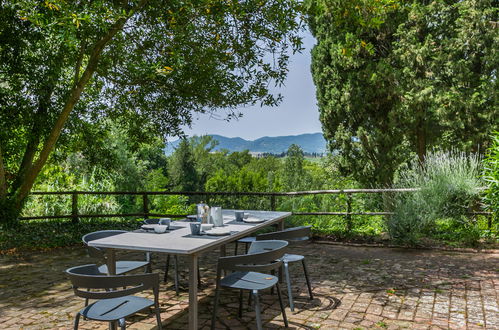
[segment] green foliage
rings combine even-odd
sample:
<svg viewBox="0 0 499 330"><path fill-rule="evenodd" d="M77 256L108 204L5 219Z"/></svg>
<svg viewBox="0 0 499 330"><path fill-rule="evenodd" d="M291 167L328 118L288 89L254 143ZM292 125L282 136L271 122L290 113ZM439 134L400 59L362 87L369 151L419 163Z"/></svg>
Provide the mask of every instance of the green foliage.
<svg viewBox="0 0 499 330"><path fill-rule="evenodd" d="M287 156L285 159L282 173L284 189L290 191L297 190L301 190L307 180L306 173L303 167L304 165L304 154L302 149L297 145L293 144L288 148L287 152Z"/></svg>
<svg viewBox="0 0 499 330"><path fill-rule="evenodd" d="M468 212L473 209L479 199L479 188L483 185L479 177L481 165L478 156L455 152L446 153L437 152L429 154L424 165L420 164L418 159L414 160L409 168L402 171L395 186L400 188L405 187L417 188L420 190L413 192L398 193L392 196L393 209L394 215L386 218L386 226L390 235L395 241L407 244L414 245L418 243L422 237L430 237L438 235L439 227L436 222L445 219L450 222L450 226L471 233L476 233L476 222L468 216ZM479 238L475 236L474 243Z"/></svg>
<svg viewBox="0 0 499 330"><path fill-rule="evenodd" d="M488 151L484 160L484 175L483 177L489 189L486 192L486 199L485 199L487 207L493 214L495 220L498 220L499 208L499 133L497 130L492 136L492 143Z"/></svg>
<svg viewBox="0 0 499 330"><path fill-rule="evenodd" d="M200 185L198 181L198 175L194 163L194 159L189 141L184 139L180 143L178 147L169 160L169 175L171 187L177 191L196 191Z"/></svg>
<svg viewBox="0 0 499 330"><path fill-rule="evenodd" d="M151 213L166 214L180 215L185 214L192 214L196 213L195 204L190 204L188 196L178 195L168 195L166 196L156 196L151 202Z"/></svg>
<svg viewBox="0 0 499 330"><path fill-rule="evenodd" d="M464 151L482 152L488 140L487 134L497 123L498 114L497 81L498 58L496 54L499 37L488 21L496 21L498 9L490 0L440 1L413 1L409 3L395 0L307 0L306 5L309 15L309 25L318 42L312 51L312 70L324 133L331 150L339 154L339 169L344 173L350 173L365 187L389 186L397 169L417 154L422 162L428 149L447 149L452 146Z"/></svg>
<svg viewBox="0 0 499 330"><path fill-rule="evenodd" d="M140 225L139 221L134 220L86 219L77 224L74 224L67 220L51 220L43 221L39 220L25 221L21 221L16 228L3 228L0 231L0 253L12 252L26 250L41 250L82 244L81 237L90 232L109 229L132 230L137 229Z"/></svg>

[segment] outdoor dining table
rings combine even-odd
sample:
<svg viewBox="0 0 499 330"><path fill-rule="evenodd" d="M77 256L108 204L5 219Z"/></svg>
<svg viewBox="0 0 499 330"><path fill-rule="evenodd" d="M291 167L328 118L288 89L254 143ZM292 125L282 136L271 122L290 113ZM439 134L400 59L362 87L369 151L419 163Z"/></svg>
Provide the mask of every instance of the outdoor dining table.
<svg viewBox="0 0 499 330"><path fill-rule="evenodd" d="M266 226L277 224L279 230L284 229L284 220L292 214L287 212L245 210L249 215L249 219L260 219L265 221L257 223L251 223L235 220L235 210L223 210L224 228L230 231L230 235L220 236L198 235L192 235L189 222L181 221L172 222L171 230L166 233L158 234L151 232L128 232L121 234L91 241L87 244L92 246L106 249L108 270L110 275L115 274L116 250L125 250L158 252L188 257L189 273L189 306L188 310L189 322L189 329L198 329L198 323L198 271L198 259L201 254L219 247L221 255L225 256L225 245L241 238L249 235Z"/></svg>

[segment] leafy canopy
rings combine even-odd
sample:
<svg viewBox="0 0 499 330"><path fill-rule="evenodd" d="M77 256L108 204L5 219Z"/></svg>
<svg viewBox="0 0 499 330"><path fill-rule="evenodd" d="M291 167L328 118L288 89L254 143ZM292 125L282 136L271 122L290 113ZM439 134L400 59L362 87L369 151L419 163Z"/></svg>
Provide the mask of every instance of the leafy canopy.
<svg viewBox="0 0 499 330"><path fill-rule="evenodd" d="M142 0L122 1L7 0L0 3L0 143L0 204L6 205L12 202L19 209L57 142L62 146L71 141L71 137L92 125L99 124L103 118L110 119L127 128L132 137L138 139L153 135L177 135L181 133L181 124L190 124L192 113L228 109L229 117L235 115L232 111L236 106L260 102L269 105L276 105L280 98L269 91L270 84L282 84L287 72L287 62L290 52L299 50L301 43L298 33L301 27L298 0L257 1L207 0L185 1Z"/></svg>

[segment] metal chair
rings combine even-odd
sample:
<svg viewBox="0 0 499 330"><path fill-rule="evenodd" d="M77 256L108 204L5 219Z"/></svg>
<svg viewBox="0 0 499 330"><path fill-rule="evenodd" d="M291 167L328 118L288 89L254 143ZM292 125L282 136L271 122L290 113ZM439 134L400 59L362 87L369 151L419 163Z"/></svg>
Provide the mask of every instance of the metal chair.
<svg viewBox="0 0 499 330"><path fill-rule="evenodd" d="M74 323L74 330L78 329L80 316L93 320L109 322L111 329L115 329L117 322L121 329L126 329L126 325L125 318L154 305L158 328L162 329L158 300L159 292L159 274L155 273L151 273L134 275L99 275L98 267L94 264L78 266L67 269L66 273L70 279L74 292L76 296L88 299L97 299L97 301L81 309L76 315ZM154 301L132 295L148 289L152 289L154 296ZM92 291L82 290L81 287L99 290L100 291Z"/></svg>
<svg viewBox="0 0 499 330"><path fill-rule="evenodd" d="M249 245L254 242L256 241L256 237L252 236L246 236L248 237L244 237L235 241L235 255L239 254L238 253L238 247L239 243L244 243L245 245L245 251L246 255L248 253Z"/></svg>
<svg viewBox="0 0 499 330"><path fill-rule="evenodd" d="M174 286L177 297L179 294L179 283L178 260L178 256L173 254L174 279ZM170 254L167 254L165 270L164 279L165 284L168 280L168 275L171 256ZM145 224L159 224L160 219L158 218L151 218L149 219L144 219L143 222ZM198 286L202 285L201 284L199 265L198 267Z"/></svg>
<svg viewBox="0 0 499 330"><path fill-rule="evenodd" d="M257 241L264 240L285 240L289 242L302 242L310 239L311 226L303 226L291 228L281 231L257 235L256 239ZM311 301L313 298L312 290L306 265L304 256L295 254L285 254L281 259L283 266L287 284L288 297L291 311L294 311L294 303L292 295L290 275L289 274L289 263L301 261Z"/></svg>
<svg viewBox="0 0 499 330"><path fill-rule="evenodd" d="M215 298L212 319L211 329L214 330L220 293L221 288L239 289L239 316L242 317L242 298L244 290L248 290L254 298L254 305L258 330L262 329L261 311L258 293L261 290L275 287L277 291L281 310L285 326L288 327L288 323L284 307L277 277L260 272L273 272L283 264L280 258L284 255L287 242L280 240L256 241L250 246L249 253L245 255L222 257L218 258ZM222 278L223 271L234 271L230 274Z"/></svg>
<svg viewBox="0 0 499 330"><path fill-rule="evenodd" d="M112 236L128 232L127 231L121 230L101 230L103 231L98 231L87 234L82 237L83 242L87 245L87 249L90 256L100 258L106 261L105 249L89 246L88 242L94 240ZM116 275L120 275L143 267L145 268L145 272L151 272L150 258L150 254L146 252L145 257L145 261L116 261ZM105 263L97 268L101 274L108 274L107 263Z"/></svg>

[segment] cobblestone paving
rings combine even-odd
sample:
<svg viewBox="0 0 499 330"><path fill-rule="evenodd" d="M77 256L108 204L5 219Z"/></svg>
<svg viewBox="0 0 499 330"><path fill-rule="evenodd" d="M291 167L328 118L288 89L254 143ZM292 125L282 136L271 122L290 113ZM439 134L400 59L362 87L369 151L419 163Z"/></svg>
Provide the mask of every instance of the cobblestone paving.
<svg viewBox="0 0 499 330"><path fill-rule="evenodd" d="M499 329L498 303L499 273L498 253L465 253L423 250L351 247L314 243L291 248L291 252L305 254L309 265L315 298L309 301L300 263L291 267L296 308L293 314L287 307L287 313L291 329L365 329L369 328L388 329ZM94 262L86 254L84 248L72 248L15 257L0 256L0 329L71 329L75 313L83 306L83 300L75 297L63 272L67 267ZM179 297L175 296L171 283L162 283L160 296L161 316L164 327L168 329L187 329L187 293L185 286ZM217 329L255 329L254 312L246 310L240 320L237 316L237 292L223 291ZM200 302L200 328L209 329L214 287L214 268L217 252L202 257L200 262L203 281L199 296ZM266 292L262 296L264 328L280 328L284 326L276 296ZM155 329L155 316L151 313L145 313L127 319L128 329ZM80 320L80 329L106 329L108 324L87 320ZM165 256L156 255L154 269L163 274ZM186 285L186 266L180 265L182 284Z"/></svg>

